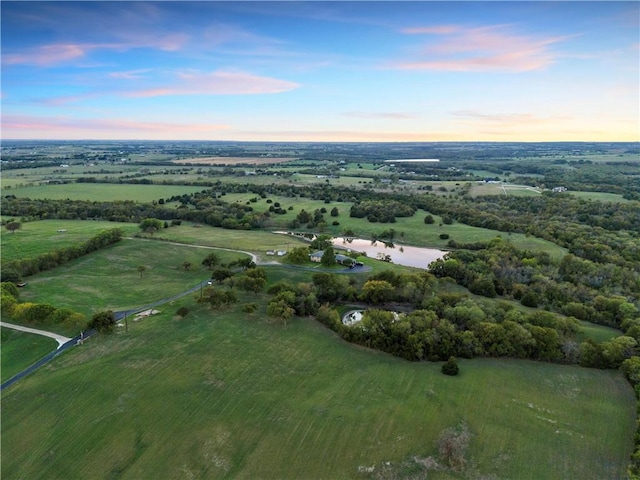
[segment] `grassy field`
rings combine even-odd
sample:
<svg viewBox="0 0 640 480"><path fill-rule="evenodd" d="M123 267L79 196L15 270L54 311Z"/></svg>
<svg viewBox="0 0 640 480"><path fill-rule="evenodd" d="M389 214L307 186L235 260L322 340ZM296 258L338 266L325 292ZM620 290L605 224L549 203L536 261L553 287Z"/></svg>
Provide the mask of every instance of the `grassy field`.
<svg viewBox="0 0 640 480"><path fill-rule="evenodd" d="M180 293L209 278L210 272L201 265L202 260L212 251L206 249L174 245L164 242L126 239L117 244L72 261L60 267L28 277L28 286L20 291L20 300L69 307L90 317L94 312L105 309L122 310L142 306ZM238 253L216 250L222 261L226 262L245 256ZM193 266L190 270L185 270L182 265L186 261L191 262ZM138 270L138 266L145 266L146 270L141 274ZM60 333L77 333L60 331Z"/></svg>
<svg viewBox="0 0 640 480"><path fill-rule="evenodd" d="M0 358L1 366L0 379L3 382L26 368L57 348L57 342L51 338L19 331L3 327L0 329L1 333L1 339Z"/></svg>
<svg viewBox="0 0 640 480"><path fill-rule="evenodd" d="M201 245L250 251L257 254L260 259L265 260L270 259L266 255L266 250L285 249L309 244L296 238L261 230L255 231L231 230L202 225L197 227L184 222L182 225L164 229L154 235L155 237L188 244Z"/></svg>
<svg viewBox="0 0 640 480"><path fill-rule="evenodd" d="M61 185L50 185L22 187L16 187L1 194L9 193L18 197L26 197L36 199L43 199L62 200L66 199L77 200L106 201L129 200L143 203L161 199L165 199L175 195L179 195L202 191L203 187L172 185L136 185L114 184L78 183L72 183Z"/></svg>
<svg viewBox="0 0 640 480"><path fill-rule="evenodd" d="M584 199L604 202L621 203L627 203L631 201L622 197L622 195L610 193L602 192L571 191L566 192L573 196Z"/></svg>
<svg viewBox="0 0 640 480"><path fill-rule="evenodd" d="M289 222L295 218L302 208L311 213L317 209L326 208L325 218L327 225L325 232L334 236L340 236L345 229L351 229L357 238L370 239L371 235L393 228L396 232L396 242L409 245L437 248L446 250L448 240L440 239L440 234L445 233L457 241L465 243L484 241L488 241L498 236L509 240L520 249L544 251L556 258L560 258L566 253L565 249L551 242L524 234L508 233L456 223L449 225L441 225L442 220L441 216L433 215L435 223L430 225L424 225L424 218L428 212L420 211L408 218L397 218L394 224L372 223L364 218L353 218L348 216L352 204L348 202L333 202L327 205L323 201L304 198L293 198L269 196L273 203L267 204L265 199L260 199L255 203L250 203L257 213L268 210L269 206L279 202L288 213L273 216L273 229L286 229ZM228 202L245 203L255 196L250 194L228 194L221 198ZM330 210L336 206L339 211L339 217L330 217ZM339 222L338 227L330 224L335 220ZM289 206L295 207L291 211L287 210ZM176 232L171 230L172 235Z"/></svg>
<svg viewBox="0 0 640 480"><path fill-rule="evenodd" d="M103 221L59 220L45 220L22 223L21 228L13 233L3 231L0 237L1 257L3 261L14 260L24 258L32 258L51 251L85 242L102 231L117 228L122 229L127 236L136 233L139 229L137 224L111 222Z"/></svg>
<svg viewBox="0 0 640 480"><path fill-rule="evenodd" d="M183 300L193 311L183 320L172 315L179 303L119 334L93 340L69 352L2 393L2 479L33 478L59 479L242 478L368 478L362 469L374 467L374 474L384 468L391 472L382 478L402 478L401 462L414 455L420 458L437 455L436 441L443 430L465 422L471 434L465 474L456 475L441 472L428 478L563 479L610 479L623 477L633 434L635 402L633 392L620 373L524 361L482 359L462 362L459 377L442 376L439 364L409 362L347 344L312 320L296 319L285 327L265 323L262 310L250 317L234 309L221 313L194 307L192 298Z"/></svg>

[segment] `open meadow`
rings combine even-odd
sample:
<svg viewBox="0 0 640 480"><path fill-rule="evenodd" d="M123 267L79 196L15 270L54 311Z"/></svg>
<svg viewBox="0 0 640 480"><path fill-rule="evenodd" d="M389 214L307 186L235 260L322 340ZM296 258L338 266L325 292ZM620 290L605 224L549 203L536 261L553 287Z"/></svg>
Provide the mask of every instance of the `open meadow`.
<svg viewBox="0 0 640 480"><path fill-rule="evenodd" d="M95 312L107 309L118 310L132 309L176 295L185 291L210 277L210 273L200 262L214 250L138 239L124 239L118 243L71 261L63 266L28 277L28 286L20 291L20 300L69 307L90 317ZM223 263L247 256L239 253L215 250ZM186 261L192 265L189 269L183 268ZM139 267L144 267L144 271L140 272ZM61 333L77 333L61 331Z"/></svg>
<svg viewBox="0 0 640 480"><path fill-rule="evenodd" d="M182 195L202 191L204 187L173 185L140 185L85 183L40 185L24 187L17 187L2 193L35 199L69 200L114 201L118 200L122 201L127 200L144 203L165 199L175 195Z"/></svg>
<svg viewBox="0 0 640 480"><path fill-rule="evenodd" d="M619 372L524 361L483 359L462 362L459 377L442 376L439 363L412 363L345 343L333 333L310 319L297 319L284 326L266 323L263 308L249 317L238 309L212 312L186 298L161 309L162 313L130 326L129 332L95 338L67 353L2 393L3 478L92 479L188 478L378 478L405 477L414 457L428 465L429 457L437 458L437 441L443 430L466 424L470 437L465 474L429 471L429 478L568 479L623 478L633 434L635 400L631 388ZM184 304L192 310L185 318L175 317L175 308Z"/></svg>
<svg viewBox="0 0 640 480"><path fill-rule="evenodd" d="M6 261L30 258L62 248L83 243L103 231L116 228L122 229L125 235L131 235L139 231L138 224L102 221L84 220L42 220L22 223L20 229L10 233L4 230L0 236L1 246L1 255L2 261Z"/></svg>

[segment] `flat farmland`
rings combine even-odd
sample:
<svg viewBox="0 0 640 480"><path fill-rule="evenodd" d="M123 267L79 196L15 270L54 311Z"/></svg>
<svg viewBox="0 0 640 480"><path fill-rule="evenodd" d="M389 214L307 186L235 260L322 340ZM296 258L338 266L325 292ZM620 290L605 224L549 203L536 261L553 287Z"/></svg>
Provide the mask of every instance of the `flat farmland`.
<svg viewBox="0 0 640 480"><path fill-rule="evenodd" d="M231 165L229 166L244 164L258 165L279 164L298 160L297 158L289 157L235 157L231 156L227 157L214 156L212 157L197 157L174 160L173 163L178 164L191 164L214 165Z"/></svg>
<svg viewBox="0 0 640 480"><path fill-rule="evenodd" d="M71 183L59 185L42 185L12 188L9 192L18 197L25 197L35 199L70 200L105 201L127 200L145 203L174 196L202 191L204 187L173 185L138 185L116 184L84 183Z"/></svg>
<svg viewBox="0 0 640 480"><path fill-rule="evenodd" d="M295 319L285 327L264 322L264 307L249 317L239 307L216 313L194 305L192 299L185 299L160 314L137 323L130 331L96 338L62 356L3 393L1 417L3 478L91 479L190 478L366 478L365 469L394 478L403 478L402 461L437 457L437 440L443 430L465 423L471 433L465 473L429 472L428 478L543 478L549 480L623 478L634 434L635 400L632 390L620 372L524 361L485 359L459 361L462 371L458 377L442 376L439 363L412 363L343 342L333 333L310 319ZM192 309L184 320L174 316L173 310L182 304Z"/></svg>
<svg viewBox="0 0 640 480"><path fill-rule="evenodd" d="M4 231L0 237L1 255L2 262L27 258L33 258L39 255L59 249L82 243L103 231L116 228L122 229L126 236L139 231L137 224L101 221L79 220L42 220L31 222L22 223L20 229L12 233Z"/></svg>

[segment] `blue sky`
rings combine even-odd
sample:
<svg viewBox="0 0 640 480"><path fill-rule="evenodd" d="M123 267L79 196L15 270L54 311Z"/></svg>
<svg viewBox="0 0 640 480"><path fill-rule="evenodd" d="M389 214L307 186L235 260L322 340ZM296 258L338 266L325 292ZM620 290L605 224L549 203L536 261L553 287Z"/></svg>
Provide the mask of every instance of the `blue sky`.
<svg viewBox="0 0 640 480"><path fill-rule="evenodd" d="M1 2L2 130L3 139L111 139L305 141L640 141L640 2L312 2L65 2Z"/></svg>

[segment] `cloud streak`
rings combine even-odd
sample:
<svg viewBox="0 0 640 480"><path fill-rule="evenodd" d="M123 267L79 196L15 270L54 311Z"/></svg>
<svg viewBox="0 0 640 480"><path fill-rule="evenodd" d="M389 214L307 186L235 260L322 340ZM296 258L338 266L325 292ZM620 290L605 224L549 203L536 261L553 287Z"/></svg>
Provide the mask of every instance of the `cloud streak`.
<svg viewBox="0 0 640 480"><path fill-rule="evenodd" d="M160 86L139 90L124 92L124 95L131 97L152 97L174 95L226 95L271 94L280 93L296 89L301 85L294 82L268 77L259 76L248 73L218 70L214 72L206 73L180 73L176 82L170 85Z"/></svg>
<svg viewBox="0 0 640 480"><path fill-rule="evenodd" d="M508 25L500 25L472 28L464 28L460 26L443 25L435 26L407 28L401 31L408 35L429 35L428 43L421 49L420 59L397 62L392 67L402 70L423 70L465 72L504 72L517 73L544 69L555 63L559 55L550 47L573 36L535 37L513 33ZM435 41L431 36L436 36Z"/></svg>
<svg viewBox="0 0 640 480"><path fill-rule="evenodd" d="M140 121L124 119L82 119L66 117L45 117L25 115L2 115L3 134L4 138L33 138L33 134L37 133L41 138L70 138L74 139L89 138L138 138L149 138L163 135L167 138L174 138L186 135L209 134L219 131L228 130L230 126L221 124L185 123Z"/></svg>
<svg viewBox="0 0 640 480"><path fill-rule="evenodd" d="M396 120L414 119L418 117L414 114L402 112L361 112L355 111L353 112L347 112L343 113L343 116L351 118L368 119Z"/></svg>
<svg viewBox="0 0 640 480"><path fill-rule="evenodd" d="M38 46L21 52L14 52L3 55L2 61L3 65L32 65L42 67L48 67L67 63L85 58L92 52L100 50L108 50L121 52L139 48L147 48L160 50L168 52L174 52L180 50L188 41L189 37L184 34L171 34L159 37L145 36L133 37L124 42L102 43L56 43Z"/></svg>

